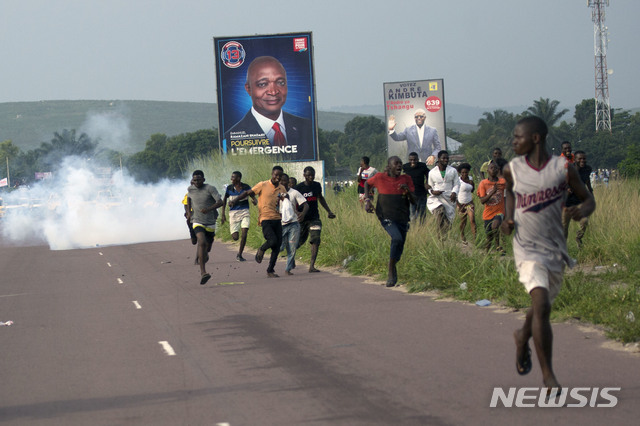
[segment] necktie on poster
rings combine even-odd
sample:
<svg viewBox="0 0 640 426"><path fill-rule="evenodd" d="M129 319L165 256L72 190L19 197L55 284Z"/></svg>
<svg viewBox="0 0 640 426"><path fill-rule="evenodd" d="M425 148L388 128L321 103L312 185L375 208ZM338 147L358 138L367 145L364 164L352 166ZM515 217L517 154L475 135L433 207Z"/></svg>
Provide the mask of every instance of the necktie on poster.
<svg viewBox="0 0 640 426"><path fill-rule="evenodd" d="M286 146L286 141L285 137L280 128L280 125L276 122L272 127L275 132L273 142L275 146Z"/></svg>

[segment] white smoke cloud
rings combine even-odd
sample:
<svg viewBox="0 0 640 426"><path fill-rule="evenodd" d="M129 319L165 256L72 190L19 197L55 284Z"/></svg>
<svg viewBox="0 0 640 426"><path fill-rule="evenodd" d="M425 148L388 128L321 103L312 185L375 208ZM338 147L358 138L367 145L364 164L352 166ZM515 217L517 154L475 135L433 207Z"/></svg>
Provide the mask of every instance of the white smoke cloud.
<svg viewBox="0 0 640 426"><path fill-rule="evenodd" d="M93 141L99 141L100 146L109 148L118 151L125 151L130 147L131 137L129 114L129 109L122 103L115 104L113 110L105 112L89 112L84 122L79 129L79 134L86 133Z"/></svg>
<svg viewBox="0 0 640 426"><path fill-rule="evenodd" d="M90 168L89 161L82 161L75 158L67 158L63 167L51 179L40 182L34 186L3 194L5 213L0 225L3 242L18 245L45 243L53 250L61 250L109 245L116 245L155 241L164 241L189 238L188 231L183 217L184 209L181 203L189 183L185 181L164 181L154 184L140 184L119 170L106 174L104 169Z"/></svg>

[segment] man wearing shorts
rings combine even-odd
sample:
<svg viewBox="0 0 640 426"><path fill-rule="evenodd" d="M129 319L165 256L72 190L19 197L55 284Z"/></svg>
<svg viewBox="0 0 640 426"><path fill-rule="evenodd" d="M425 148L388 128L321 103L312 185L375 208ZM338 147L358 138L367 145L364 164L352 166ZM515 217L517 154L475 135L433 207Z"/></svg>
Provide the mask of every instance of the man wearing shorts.
<svg viewBox="0 0 640 426"><path fill-rule="evenodd" d="M238 252L236 256L236 260L242 262L247 261L242 255L245 247L248 231L250 224L250 218L249 201L246 199L239 202L229 209L229 219L230 231L232 239L237 242L240 237L240 242ZM234 171L231 176L231 185L227 186L223 200L221 222L222 225L226 222L225 208L227 203L234 200L243 192L251 189L250 185L241 182L242 174L240 171ZM254 195L250 195L254 205L257 205L257 200Z"/></svg>
<svg viewBox="0 0 640 426"><path fill-rule="evenodd" d="M221 207L223 202L216 188L210 185L205 183L204 173L200 170L195 170L192 176L192 185L188 187L188 205L186 211L188 216L187 219L192 225L197 241L197 252L196 261L200 268L201 277L200 284L203 285L212 277L206 270L205 265L209 259L209 253L211 249L215 234L216 221L218 215L217 208Z"/></svg>
<svg viewBox="0 0 640 426"><path fill-rule="evenodd" d="M315 263L319 249L322 224L319 214L318 204L321 204L328 214L328 218L332 219L336 217L329 207L322 193L322 187L319 183L314 181L315 177L315 169L309 166L304 169L303 174L305 180L294 188L304 196L309 206L309 209L303 221L300 222L301 230L298 247L301 247L308 238L311 246L311 256L309 270L310 273L321 272L315 268Z"/></svg>
<svg viewBox="0 0 640 426"><path fill-rule="evenodd" d="M506 186L505 219L500 228L507 235L515 229L513 244L515 263L520 279L531 298L532 304L526 315L523 327L514 332L516 347L516 366L518 374L523 375L530 373L532 365L528 340L532 337L542 372L544 385L548 388L547 395L551 397L560 393L562 389L555 376L552 366L552 354L553 336L549 318L552 304L560 289L565 265L572 266L574 262L568 254L561 221L562 211L568 187L581 200L581 204L567 208L573 219L578 220L591 214L595 209L595 200L583 184L577 171L565 158L549 155L546 145L547 126L539 117L529 116L518 121L513 134L513 148L516 156L503 170Z"/></svg>

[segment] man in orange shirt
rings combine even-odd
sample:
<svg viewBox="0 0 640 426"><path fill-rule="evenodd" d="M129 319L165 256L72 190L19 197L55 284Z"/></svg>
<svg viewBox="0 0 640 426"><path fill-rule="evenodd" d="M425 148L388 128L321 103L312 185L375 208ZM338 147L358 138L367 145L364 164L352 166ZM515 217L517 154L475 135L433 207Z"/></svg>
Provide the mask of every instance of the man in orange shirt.
<svg viewBox="0 0 640 426"><path fill-rule="evenodd" d="M575 157L573 153L572 152L572 147L570 142L568 141L563 141L561 145L562 150L561 157L565 157L569 163L574 163Z"/></svg>
<svg viewBox="0 0 640 426"><path fill-rule="evenodd" d="M499 235L498 231L503 220L505 212L504 195L506 180L498 176L500 170L496 161L492 160L488 167L488 178L481 181L478 187L477 194L481 202L484 206L483 215L484 225L487 236L486 250L489 251L492 242L495 238L495 246L497 251L504 255L504 249L500 246Z"/></svg>
<svg viewBox="0 0 640 426"><path fill-rule="evenodd" d="M281 199L288 197L287 190L279 183L283 173L283 168L279 166L274 166L272 170L272 175L270 180L260 182L251 189L243 192L234 200L229 203L230 208L236 203L252 195L258 195L258 205L259 213L258 222L261 227L266 241L258 250L255 257L256 263L261 263L267 249L271 248L271 255L269 265L267 269L267 276L273 278L278 277L274 269L280 249L282 241L282 233L281 216L279 206Z"/></svg>

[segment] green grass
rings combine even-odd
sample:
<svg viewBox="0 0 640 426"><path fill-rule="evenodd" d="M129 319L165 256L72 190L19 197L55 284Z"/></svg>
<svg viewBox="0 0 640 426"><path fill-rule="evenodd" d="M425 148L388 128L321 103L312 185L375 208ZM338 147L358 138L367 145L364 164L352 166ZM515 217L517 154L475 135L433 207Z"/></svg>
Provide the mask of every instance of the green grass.
<svg viewBox="0 0 640 426"><path fill-rule="evenodd" d="M574 241L577 224L572 222L568 243L570 255L578 260L580 266L566 273L562 290L555 302L551 317L558 321L573 319L601 326L605 329L609 337L626 342L640 341L640 217L636 214L640 209L639 181L618 181L610 183L609 187L599 186L594 190L598 208L592 216L584 238L584 247L579 251ZM435 233L436 225L429 214L425 225L411 225L402 259L398 265L399 279L409 292L436 290L443 296L474 302L483 299L517 309L527 308L531 301L518 280L512 256L511 237L506 238L503 245L509 255L503 257L483 250L484 236L481 217L482 208L477 208L478 239L464 247L459 236L457 218L446 241L440 243ZM323 223L322 240L316 265L342 267L348 259L345 269L352 274L373 276L383 282L386 278L390 239L374 215L365 213L357 201L356 189L353 187L335 196L331 190L325 196L330 207L337 216L335 220L329 220L321 207L321 216ZM203 169L209 182L213 181L220 191L233 170L242 170L243 180L251 185L269 178L272 164L265 159L248 157L213 158L195 162L194 167ZM260 227L251 226L247 245L256 249L263 243ZM308 243L296 253L304 262L309 259ZM224 240L230 240L228 226L218 227L218 235ZM252 223L257 224L257 211L252 207ZM637 320L627 320L630 311ZM463 290L459 285L464 282L467 288Z"/></svg>

